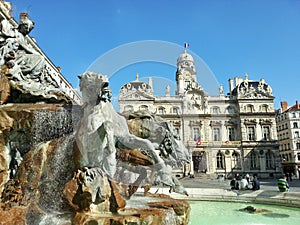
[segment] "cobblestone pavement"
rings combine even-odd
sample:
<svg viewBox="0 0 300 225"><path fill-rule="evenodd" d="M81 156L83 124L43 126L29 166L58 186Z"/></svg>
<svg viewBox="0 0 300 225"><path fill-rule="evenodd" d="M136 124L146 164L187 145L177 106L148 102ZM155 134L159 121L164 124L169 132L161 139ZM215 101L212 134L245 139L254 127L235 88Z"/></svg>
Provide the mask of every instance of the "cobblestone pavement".
<svg viewBox="0 0 300 225"><path fill-rule="evenodd" d="M187 188L212 188L217 189L215 188L226 189L230 189L230 180L227 179L223 180L218 180L215 176L211 176L206 174L199 174L194 178L185 177L181 179L180 180L180 181L186 189ZM277 184L277 179L273 178L271 179L260 179L261 190L263 190L278 191ZM288 182L290 186L290 192L300 192L300 180L298 179L293 179L292 181L288 181Z"/></svg>

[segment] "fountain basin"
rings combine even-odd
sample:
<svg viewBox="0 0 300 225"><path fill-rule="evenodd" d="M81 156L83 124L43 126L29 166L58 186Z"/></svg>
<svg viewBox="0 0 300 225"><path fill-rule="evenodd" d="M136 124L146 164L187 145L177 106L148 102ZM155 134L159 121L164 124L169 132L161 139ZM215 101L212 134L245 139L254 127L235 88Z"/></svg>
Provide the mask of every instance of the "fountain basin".
<svg viewBox="0 0 300 225"><path fill-rule="evenodd" d="M291 225L298 224L300 220L300 208L296 208L290 207L273 205L261 204L257 204L237 202L226 202L204 201L190 201L191 210L190 215L190 221L189 225L207 224L214 225L282 225L280 224ZM250 205L255 207L255 208L268 210L270 212L254 213L250 213L240 210Z"/></svg>

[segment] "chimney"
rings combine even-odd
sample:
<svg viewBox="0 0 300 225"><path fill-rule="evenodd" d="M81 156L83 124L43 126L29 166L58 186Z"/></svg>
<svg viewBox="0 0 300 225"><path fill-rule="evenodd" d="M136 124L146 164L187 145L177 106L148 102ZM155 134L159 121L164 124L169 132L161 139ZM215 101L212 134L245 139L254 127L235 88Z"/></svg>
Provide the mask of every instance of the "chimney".
<svg viewBox="0 0 300 225"><path fill-rule="evenodd" d="M239 77L235 77L235 85L237 86L243 82L243 78Z"/></svg>
<svg viewBox="0 0 300 225"><path fill-rule="evenodd" d="M288 103L285 101L283 102L281 102L281 108L282 112L286 111L288 107Z"/></svg>
<svg viewBox="0 0 300 225"><path fill-rule="evenodd" d="M296 102L296 109L300 109L299 103L297 99Z"/></svg>
<svg viewBox="0 0 300 225"><path fill-rule="evenodd" d="M229 84L229 89L230 93L233 91L234 87L234 79L231 78L228 80Z"/></svg>

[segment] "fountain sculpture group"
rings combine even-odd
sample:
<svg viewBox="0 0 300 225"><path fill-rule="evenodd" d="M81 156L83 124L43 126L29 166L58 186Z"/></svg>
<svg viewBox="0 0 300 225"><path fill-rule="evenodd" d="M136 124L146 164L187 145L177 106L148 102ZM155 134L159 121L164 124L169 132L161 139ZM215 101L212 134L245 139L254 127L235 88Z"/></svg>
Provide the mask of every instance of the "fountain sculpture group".
<svg viewBox="0 0 300 225"><path fill-rule="evenodd" d="M88 72L80 76L80 87L82 94L82 106L72 104L72 99L59 87L59 80L49 72L43 56L29 46L27 35L35 24L29 19L27 14L21 14L19 26L15 27L6 19L2 19L0 33L0 59L1 73L0 98L1 102L0 109L0 218L1 224L150 224L187 224L189 219L189 204L185 201L173 199L166 195L150 194L149 190L152 184L169 186L170 190L183 194L188 194L172 172L172 167L182 165L190 160L187 150L169 122L147 111L127 112L124 116L116 113L110 101L112 94L109 88L108 78L104 75ZM139 192L137 188L144 188L144 196Z"/></svg>

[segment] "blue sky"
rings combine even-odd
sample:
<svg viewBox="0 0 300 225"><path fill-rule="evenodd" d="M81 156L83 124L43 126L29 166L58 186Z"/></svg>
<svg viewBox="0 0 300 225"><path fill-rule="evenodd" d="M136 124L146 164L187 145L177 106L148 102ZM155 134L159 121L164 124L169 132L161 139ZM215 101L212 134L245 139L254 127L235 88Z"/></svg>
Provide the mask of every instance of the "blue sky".
<svg viewBox="0 0 300 225"><path fill-rule="evenodd" d="M156 40L172 43L182 47L185 42L190 43L190 50L201 58L211 70L219 84L223 84L226 93L228 89L228 79L237 76L244 77L246 71L249 75L249 79L258 80L263 77L272 87L275 98L275 107L280 108L280 101L288 101L290 106L300 99L299 83L300 67L300 0L189 0L185 1L173 0L90 0L86 1L74 0L10 0L13 5L12 15L18 20L19 12L28 12L31 19L35 21L35 28L30 34L36 38L38 44L55 65L61 66L63 75L72 83L74 87L78 87L78 81L77 76L87 70L93 62L106 53L120 46L137 41ZM119 88L122 84L134 80L137 72L142 77L154 76L175 82L176 67L159 63L148 62L146 63L137 63L121 69L114 76L112 88L114 93L118 94ZM178 55L170 55L175 65ZM198 71L198 81L201 85L202 78ZM162 51L159 47L156 52Z"/></svg>

